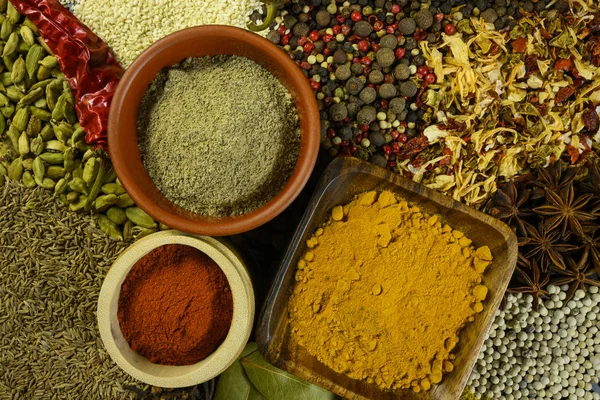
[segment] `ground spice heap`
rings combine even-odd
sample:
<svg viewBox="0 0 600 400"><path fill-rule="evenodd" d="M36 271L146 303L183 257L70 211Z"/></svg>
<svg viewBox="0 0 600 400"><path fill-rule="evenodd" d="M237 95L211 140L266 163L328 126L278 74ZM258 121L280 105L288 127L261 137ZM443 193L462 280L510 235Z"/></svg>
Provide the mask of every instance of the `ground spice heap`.
<svg viewBox="0 0 600 400"><path fill-rule="evenodd" d="M230 288L224 273L212 259L195 248L183 245L165 245L154 250L143 257L136 263L127 276L120 291L118 318L122 333L132 349L155 363L165 365L189 365L201 361L213 352L223 341L229 332L233 311L233 303Z"/></svg>
<svg viewBox="0 0 600 400"><path fill-rule="evenodd" d="M291 96L287 90L272 74L251 60L236 56L212 56L187 60L161 72L154 80L144 98L138 120L139 143L143 162L149 174L161 192L171 201L190 211L216 217L244 214L261 206L277 194L285 185L294 168L298 156L300 140L298 115Z"/></svg>
<svg viewBox="0 0 600 400"><path fill-rule="evenodd" d="M383 388L412 388L417 392L430 389L431 384L441 382L443 373L453 371L452 352L459 340L459 332L482 308L488 289L481 284L483 272L493 259L488 246L473 249L472 242L461 232L443 224L436 215L430 216L387 191L378 194L372 191L362 194L347 205L334 207L330 220L307 241L308 249L298 264L295 287L289 305L292 337L327 366L354 379L364 379Z"/></svg>

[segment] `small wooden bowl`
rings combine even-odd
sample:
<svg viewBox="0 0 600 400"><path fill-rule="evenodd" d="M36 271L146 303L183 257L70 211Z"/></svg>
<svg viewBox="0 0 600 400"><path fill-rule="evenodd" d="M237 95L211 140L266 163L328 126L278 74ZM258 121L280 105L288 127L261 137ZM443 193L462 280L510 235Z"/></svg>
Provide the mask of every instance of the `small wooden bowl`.
<svg viewBox="0 0 600 400"><path fill-rule="evenodd" d="M193 386L209 380L220 374L226 369L239 357L249 338L254 320L255 303L253 287L242 259L228 244L209 237L199 237L176 231L163 231L148 236L138 241L123 252L113 265L107 274L99 295L97 316L100 334L106 349L113 361L129 374L142 382L159 387L170 388ZM135 263L142 257L154 249L167 244L179 244L186 245L199 249L215 261L224 272L229 283L233 299L233 315L230 331L221 345L205 359L195 364L186 366L170 366L155 364L132 350L123 336L117 317L118 303L121 287L127 275Z"/></svg>
<svg viewBox="0 0 600 400"><path fill-rule="evenodd" d="M117 176L133 200L152 217L172 228L201 235L218 236L232 235L253 229L273 219L291 204L304 187L314 167L318 153L320 138L320 118L317 104L308 81L301 71L285 52L272 43L258 35L235 27L212 25L181 30L158 41L142 53L127 70L119 83L110 107L108 130L109 151ZM187 58L222 54L237 55L252 59L277 77L292 95L299 115L301 135L300 152L295 168L285 187L265 205L249 213L237 217L211 218L185 210L168 200L156 187L144 168L138 146L137 119L140 104L148 86L160 71Z"/></svg>
<svg viewBox="0 0 600 400"><path fill-rule="evenodd" d="M466 206L440 193L401 177L394 173L353 158L337 158L327 169L287 250L260 317L257 339L261 353L272 364L348 399L375 399L379 400L404 399L458 399L462 393L502 298L515 268L518 248L516 235L505 224L500 221ZM411 390L384 391L374 384L350 378L327 367L291 339L287 306L294 282L296 265L305 250L305 242L326 219L334 206L348 203L357 194L373 190L378 191L389 190L398 194L410 203L415 203L427 213L440 215L444 221L472 239L475 247L487 245L495 258L484 274L484 283L489 289L483 312L460 332L460 342L455 350L454 371L446 375L440 384L433 385L429 392L416 393Z"/></svg>

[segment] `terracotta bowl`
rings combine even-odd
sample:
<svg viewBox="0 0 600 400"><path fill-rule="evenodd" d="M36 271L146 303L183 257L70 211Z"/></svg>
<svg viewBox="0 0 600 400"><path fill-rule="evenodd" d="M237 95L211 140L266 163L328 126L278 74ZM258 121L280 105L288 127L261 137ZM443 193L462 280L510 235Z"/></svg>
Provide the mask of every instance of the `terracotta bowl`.
<svg viewBox="0 0 600 400"><path fill-rule="evenodd" d="M155 43L140 55L126 71L118 86L113 99L109 116L108 133L109 151L117 176L133 200L152 217L170 227L191 233L214 236L232 235L253 229L271 220L288 207L304 187L313 169L318 152L320 137L319 111L309 83L301 71L285 52L259 35L234 27L214 25L186 29L172 34ZM143 165L139 149L136 122L141 101L150 83L160 71L189 57L198 57L222 54L243 56L253 60L275 75L292 95L299 114L301 134L300 152L295 168L285 187L274 197L260 208L241 216L218 218L208 217L185 210L167 199L154 184Z"/></svg>

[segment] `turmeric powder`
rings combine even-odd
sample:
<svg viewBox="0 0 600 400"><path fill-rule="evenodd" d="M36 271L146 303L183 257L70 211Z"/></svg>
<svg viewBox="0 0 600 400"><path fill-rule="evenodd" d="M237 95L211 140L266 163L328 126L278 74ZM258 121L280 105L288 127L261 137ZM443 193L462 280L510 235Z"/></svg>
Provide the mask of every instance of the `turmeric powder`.
<svg viewBox="0 0 600 400"><path fill-rule="evenodd" d="M452 352L459 341L459 331L482 310L488 288L481 284L483 272L493 259L489 247L475 249L463 233L443 224L438 216L427 214L388 191L379 193L372 191L361 194L349 204L335 207L330 218L307 242L308 249L298 264L293 291L288 307L292 338L320 361L334 370L355 379L362 379L386 389L411 388L416 392L429 390L432 385L440 382L444 373L449 373L454 369Z"/></svg>

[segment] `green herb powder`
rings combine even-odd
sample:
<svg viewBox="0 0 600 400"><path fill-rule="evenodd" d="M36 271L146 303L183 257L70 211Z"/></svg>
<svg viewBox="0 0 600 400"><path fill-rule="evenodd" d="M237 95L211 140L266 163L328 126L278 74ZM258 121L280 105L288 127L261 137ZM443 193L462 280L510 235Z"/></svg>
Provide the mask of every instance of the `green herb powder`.
<svg viewBox="0 0 600 400"><path fill-rule="evenodd" d="M143 163L149 175L165 197L187 210L204 215L218 217L245 214L265 204L284 187L296 164L300 145L299 119L290 93L272 74L250 59L237 56L209 56L189 59L160 72L151 84L142 102L138 122L139 145Z"/></svg>

